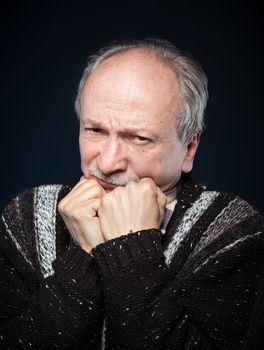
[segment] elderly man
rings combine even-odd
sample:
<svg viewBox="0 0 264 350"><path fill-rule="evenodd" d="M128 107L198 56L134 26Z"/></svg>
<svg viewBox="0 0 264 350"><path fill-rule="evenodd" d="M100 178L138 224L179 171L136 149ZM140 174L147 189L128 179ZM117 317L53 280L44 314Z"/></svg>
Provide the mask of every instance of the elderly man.
<svg viewBox="0 0 264 350"><path fill-rule="evenodd" d="M148 39L108 45L90 58L81 81L76 101L76 109L80 123L79 141L83 176L74 187L51 185L31 189L19 195L6 207L1 220L0 280L1 308L0 349L99 349L257 349L263 325L263 218L248 204L234 195L208 190L189 177L203 125L203 115L207 99L207 80L200 65L189 55L163 40Z"/></svg>

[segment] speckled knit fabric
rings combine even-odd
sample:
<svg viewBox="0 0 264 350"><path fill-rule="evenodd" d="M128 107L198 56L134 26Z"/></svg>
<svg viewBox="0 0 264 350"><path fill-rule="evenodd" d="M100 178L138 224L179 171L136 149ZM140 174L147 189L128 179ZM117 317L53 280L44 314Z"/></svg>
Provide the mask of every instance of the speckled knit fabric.
<svg viewBox="0 0 264 350"><path fill-rule="evenodd" d="M239 198L233 195L207 190L191 179L183 180L175 208L164 234L154 229L131 233L99 245L89 254L74 244L57 210L57 204L69 191L70 187L58 185L42 186L26 191L11 201L3 213L0 225L0 349L136 349L140 350L171 349L264 349L261 341L264 319L264 247L263 242L264 220L255 209Z"/></svg>

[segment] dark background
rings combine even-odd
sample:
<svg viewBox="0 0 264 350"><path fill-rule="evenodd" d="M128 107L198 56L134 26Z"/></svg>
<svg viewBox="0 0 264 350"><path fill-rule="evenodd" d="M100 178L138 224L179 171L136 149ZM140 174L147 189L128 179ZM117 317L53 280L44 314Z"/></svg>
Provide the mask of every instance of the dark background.
<svg viewBox="0 0 264 350"><path fill-rule="evenodd" d="M206 114L207 128L202 138L193 173L203 183L238 194L255 206L264 214L264 203L262 189L264 171L262 166L263 160L263 38L261 34L262 12L256 2L190 1L180 2L156 1L130 2L76 2L58 1L10 2L9 7L2 8L0 16L1 42L1 166L0 209L17 193L29 187L50 183L75 183L80 176L78 145L78 126L73 107L73 103L79 81L88 56L113 39L154 37L166 38L193 54L202 65L208 77L210 98Z"/></svg>

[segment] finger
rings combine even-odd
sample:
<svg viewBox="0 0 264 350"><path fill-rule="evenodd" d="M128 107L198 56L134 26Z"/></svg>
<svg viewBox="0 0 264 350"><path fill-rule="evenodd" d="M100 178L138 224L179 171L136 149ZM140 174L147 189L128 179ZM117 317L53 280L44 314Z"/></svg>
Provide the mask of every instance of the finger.
<svg viewBox="0 0 264 350"><path fill-rule="evenodd" d="M138 181L141 183L147 183L154 187L156 187L156 185L153 180L152 178L148 177L143 177Z"/></svg>
<svg viewBox="0 0 264 350"><path fill-rule="evenodd" d="M99 198L94 198L96 199L92 199L87 201L87 205L89 206L89 210L92 215L93 216L97 216L99 208L100 208L101 203L101 199Z"/></svg>
<svg viewBox="0 0 264 350"><path fill-rule="evenodd" d="M99 198L103 197L104 193L104 190L98 185L90 186L92 185L85 182L77 188L74 188L68 195L63 198L59 204L59 209L62 213L63 212L67 210L72 210L74 207L79 206L86 206L87 201L94 198Z"/></svg>
<svg viewBox="0 0 264 350"><path fill-rule="evenodd" d="M76 191L81 185L87 181L88 180L84 178L84 177L83 175L80 179L75 185L72 189L71 192L74 191Z"/></svg>
<svg viewBox="0 0 264 350"><path fill-rule="evenodd" d="M84 195L88 196L95 197L99 196L100 197L104 195L105 191L101 185L94 179L81 179L83 180L79 181L71 191L70 194L71 198L75 198L84 194Z"/></svg>
<svg viewBox="0 0 264 350"><path fill-rule="evenodd" d="M166 206L167 202L167 196L161 191L159 187L157 187L158 201L158 203L162 206Z"/></svg>
<svg viewBox="0 0 264 350"><path fill-rule="evenodd" d="M145 190L148 194L152 193L153 195L157 196L157 187L155 183L152 178L146 177L140 179L140 185L144 186Z"/></svg>
<svg viewBox="0 0 264 350"><path fill-rule="evenodd" d="M167 198L165 194L159 189L161 188L158 188L157 192L158 198L157 198L159 209L160 214L162 218L163 219L165 212L167 202Z"/></svg>

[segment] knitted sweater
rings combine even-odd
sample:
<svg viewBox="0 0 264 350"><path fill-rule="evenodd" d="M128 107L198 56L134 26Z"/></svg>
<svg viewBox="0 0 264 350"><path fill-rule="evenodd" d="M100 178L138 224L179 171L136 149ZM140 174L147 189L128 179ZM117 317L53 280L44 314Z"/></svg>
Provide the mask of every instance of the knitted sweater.
<svg viewBox="0 0 264 350"><path fill-rule="evenodd" d="M176 205L165 234L153 229L128 234L99 245L89 254L74 244L57 210L57 204L70 190L68 186L56 185L41 186L26 191L11 201L3 213L0 225L0 349L99 349L103 340L105 349L180 349L256 349L259 343L263 325L264 253L263 241L264 220L249 204L234 195L207 190L192 180L183 181Z"/></svg>

